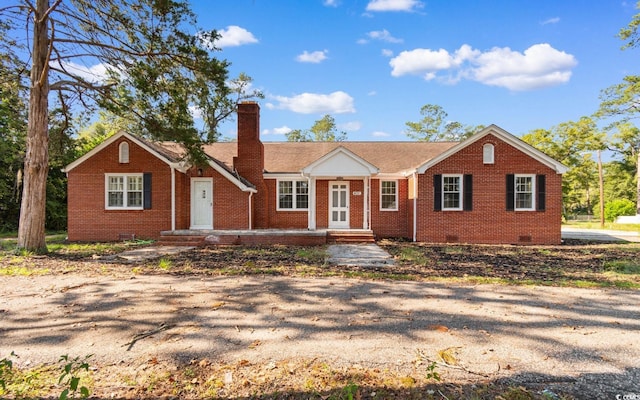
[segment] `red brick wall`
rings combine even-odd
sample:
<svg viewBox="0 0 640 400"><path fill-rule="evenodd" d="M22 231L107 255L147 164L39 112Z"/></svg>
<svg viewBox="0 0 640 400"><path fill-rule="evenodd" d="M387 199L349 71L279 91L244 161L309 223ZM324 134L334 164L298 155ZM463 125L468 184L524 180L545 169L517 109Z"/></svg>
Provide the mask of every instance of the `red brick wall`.
<svg viewBox="0 0 640 400"><path fill-rule="evenodd" d="M328 225L328 220L329 216L328 212L329 200L329 185L327 180L316 180L316 227L319 229L327 229Z"/></svg>
<svg viewBox="0 0 640 400"><path fill-rule="evenodd" d="M417 240L427 242L451 242L525 244L558 244L561 240L561 211L562 203L561 176L553 170L493 136L489 135L437 164L419 176L418 203L418 223ZM546 211L506 211L506 174L546 174ZM446 174L473 174L473 211L434 211L434 198L433 175ZM495 145L495 164L484 165L482 157L482 147L487 141Z"/></svg>
<svg viewBox="0 0 640 400"><path fill-rule="evenodd" d="M249 192L244 192L232 182L211 167L201 168L203 175L198 175L198 168L191 168L185 176L184 181L183 199L186 216L184 223L175 227L178 229L189 229L191 218L191 191L190 184L191 178L198 177L213 178L213 229L249 229Z"/></svg>
<svg viewBox="0 0 640 400"><path fill-rule="evenodd" d="M308 226L308 210L277 211L277 179L268 179L264 181L267 189L267 196L264 197L269 201L268 214L269 228L278 229L306 229Z"/></svg>
<svg viewBox="0 0 640 400"><path fill-rule="evenodd" d="M68 175L68 236L70 241L112 241L119 240L119 234L134 234L138 238L158 238L161 231L171 229L171 182L169 166L133 142L129 142L130 162L126 164L119 164L119 144L127 138L121 138L70 171ZM105 210L105 173L152 173L152 208L148 210Z"/></svg>
<svg viewBox="0 0 640 400"><path fill-rule="evenodd" d="M413 206L413 202L408 200L408 185L409 181L406 179L397 179L398 199L398 210L394 211L380 210L380 179L371 179L371 212L372 216L371 223L371 228L374 232L377 238L391 237L410 238L412 234L409 223L410 212Z"/></svg>
<svg viewBox="0 0 640 400"><path fill-rule="evenodd" d="M269 200L267 199L268 193L265 185L263 176L264 170L264 148L263 144L260 140L260 109L257 103L248 102L238 104L237 117L238 115L238 129L237 156L234 160L235 167L239 174L253 184L258 192L254 195L253 220L254 228L265 228L269 227L268 215L269 213Z"/></svg>

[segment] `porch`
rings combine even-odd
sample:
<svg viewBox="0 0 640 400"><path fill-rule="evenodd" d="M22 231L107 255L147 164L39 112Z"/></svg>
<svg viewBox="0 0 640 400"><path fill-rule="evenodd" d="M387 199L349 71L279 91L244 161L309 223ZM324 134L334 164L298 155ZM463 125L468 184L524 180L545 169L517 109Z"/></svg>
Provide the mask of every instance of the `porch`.
<svg viewBox="0 0 640 400"><path fill-rule="evenodd" d="M312 230L300 229L257 229L255 230L178 230L162 231L158 244L163 245L205 246L210 245L270 245L274 244L311 246L332 243L375 243L375 237L372 230L360 229L331 230L327 229Z"/></svg>

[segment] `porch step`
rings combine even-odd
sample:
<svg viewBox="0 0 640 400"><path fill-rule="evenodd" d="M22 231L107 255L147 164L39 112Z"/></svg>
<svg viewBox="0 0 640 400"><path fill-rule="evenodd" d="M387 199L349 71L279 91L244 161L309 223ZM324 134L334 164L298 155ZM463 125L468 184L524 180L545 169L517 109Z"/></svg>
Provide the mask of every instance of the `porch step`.
<svg viewBox="0 0 640 400"><path fill-rule="evenodd" d="M160 238L158 242L159 245L170 246L203 246L205 243L205 235L176 235L166 234L162 233Z"/></svg>
<svg viewBox="0 0 640 400"><path fill-rule="evenodd" d="M375 237L372 230L327 230L327 244L348 243L375 243Z"/></svg>

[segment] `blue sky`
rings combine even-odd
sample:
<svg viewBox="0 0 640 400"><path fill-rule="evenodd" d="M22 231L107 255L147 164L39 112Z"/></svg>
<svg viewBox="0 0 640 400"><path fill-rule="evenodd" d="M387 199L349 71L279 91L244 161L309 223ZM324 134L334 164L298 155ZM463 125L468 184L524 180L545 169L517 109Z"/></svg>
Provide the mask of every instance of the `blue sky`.
<svg viewBox="0 0 640 400"><path fill-rule="evenodd" d="M495 124L516 135L590 115L598 108L600 90L622 81L624 75L637 74L637 50L621 50L622 41L615 35L639 12L632 1L601 0L588 2L573 0L428 1L410 0L191 0L201 28L218 30L222 37L215 43L222 50L216 55L231 62L230 74L233 78L243 71L254 79L254 87L263 91L267 98L260 101L262 138L266 141L286 141L284 133L292 129L307 129L327 113L334 117L339 129L347 132L349 140L407 140L405 122L420 120L420 108L426 104L438 104L448 113L450 120L468 125ZM235 137L235 121L224 125L223 136Z"/></svg>

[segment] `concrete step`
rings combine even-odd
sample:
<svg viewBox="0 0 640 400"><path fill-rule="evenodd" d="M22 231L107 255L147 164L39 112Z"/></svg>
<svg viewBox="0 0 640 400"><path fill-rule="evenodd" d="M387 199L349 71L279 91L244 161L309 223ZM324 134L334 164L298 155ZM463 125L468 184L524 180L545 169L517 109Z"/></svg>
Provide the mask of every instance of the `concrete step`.
<svg viewBox="0 0 640 400"><path fill-rule="evenodd" d="M372 231L362 230L352 231L346 230L344 231L336 230L334 231L327 231L327 243L331 244L334 243L375 243L375 239L374 235Z"/></svg>

